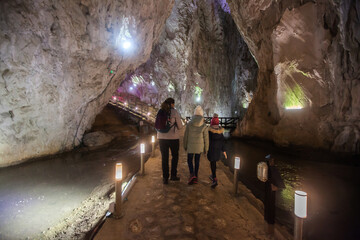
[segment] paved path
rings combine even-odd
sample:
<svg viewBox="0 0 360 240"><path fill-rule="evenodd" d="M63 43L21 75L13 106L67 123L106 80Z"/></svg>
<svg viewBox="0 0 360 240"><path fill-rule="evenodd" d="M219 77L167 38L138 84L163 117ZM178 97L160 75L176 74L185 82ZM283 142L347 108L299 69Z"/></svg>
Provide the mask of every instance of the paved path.
<svg viewBox="0 0 360 240"><path fill-rule="evenodd" d="M203 240L210 239L283 239L278 230L275 230L275 236L267 234L262 214L251 204L246 196L249 192L240 182L239 191L245 192L234 198L232 192L232 183L227 176L227 168L223 167L217 171L219 184L215 190L210 187L211 183L209 179L210 169L208 160L202 155L200 162L199 183L194 185L187 185L188 171L186 160L186 153L182 150L180 151L178 171L181 178L180 182L170 182L167 186L162 184L161 158L160 153L157 149L155 157L148 160L145 166L146 176L139 177L126 202L123 204L124 216L120 219L108 218L96 236L95 240L126 239L183 239L199 239Z"/></svg>

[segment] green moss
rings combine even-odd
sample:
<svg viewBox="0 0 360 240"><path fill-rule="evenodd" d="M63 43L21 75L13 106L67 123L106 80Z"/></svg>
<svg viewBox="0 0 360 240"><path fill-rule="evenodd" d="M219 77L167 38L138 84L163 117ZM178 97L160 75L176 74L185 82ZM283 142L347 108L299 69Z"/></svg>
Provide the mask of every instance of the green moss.
<svg viewBox="0 0 360 240"><path fill-rule="evenodd" d="M303 108L305 104L305 100L306 98L304 93L301 87L297 84L295 84L294 88L286 87L285 96L284 107L287 108Z"/></svg>
<svg viewBox="0 0 360 240"><path fill-rule="evenodd" d="M203 89L198 86L196 86L194 87L195 95L198 95L196 96L201 97L203 90Z"/></svg>
<svg viewBox="0 0 360 240"><path fill-rule="evenodd" d="M304 76L310 78L314 77L309 73L307 73L299 69L298 68L298 63L295 61L291 61L289 65L289 72L295 72L300 73Z"/></svg>

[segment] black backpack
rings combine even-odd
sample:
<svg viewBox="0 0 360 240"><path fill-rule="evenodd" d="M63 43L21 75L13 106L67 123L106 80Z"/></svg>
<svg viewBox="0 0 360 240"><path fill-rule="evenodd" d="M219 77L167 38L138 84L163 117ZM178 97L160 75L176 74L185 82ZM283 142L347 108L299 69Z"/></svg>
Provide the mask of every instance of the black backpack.
<svg viewBox="0 0 360 240"><path fill-rule="evenodd" d="M171 125L171 111L169 112L167 112L162 109L160 109L157 114L155 122L155 128L158 132L162 133L166 133L176 124Z"/></svg>

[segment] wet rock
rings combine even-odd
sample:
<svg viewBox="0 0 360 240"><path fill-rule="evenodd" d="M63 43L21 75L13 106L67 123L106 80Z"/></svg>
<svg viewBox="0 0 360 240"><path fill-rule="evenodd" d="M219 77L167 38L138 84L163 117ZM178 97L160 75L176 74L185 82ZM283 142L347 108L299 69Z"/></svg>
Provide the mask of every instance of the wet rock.
<svg viewBox="0 0 360 240"><path fill-rule="evenodd" d="M139 233L141 232L143 227L141 222L137 219L132 221L131 220L129 227L130 231L134 233Z"/></svg>

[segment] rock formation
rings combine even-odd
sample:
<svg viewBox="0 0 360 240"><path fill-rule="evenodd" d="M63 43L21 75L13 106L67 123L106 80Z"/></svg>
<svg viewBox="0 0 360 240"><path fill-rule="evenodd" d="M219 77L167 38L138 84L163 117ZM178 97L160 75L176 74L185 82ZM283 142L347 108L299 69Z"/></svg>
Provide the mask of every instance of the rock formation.
<svg viewBox="0 0 360 240"><path fill-rule="evenodd" d="M249 103L249 108L236 133L240 136L254 136L275 141L282 145L303 145L347 152L360 152L360 50L360 3L353 0L320 0L315 2L307 0L249 0L245 1L225 0L170 1L166 0L118 1L65 0L61 1L39 0L30 1L18 0L2 0L0 7L0 166L10 165L35 157L66 151L80 144L84 133L121 83L135 76L155 88L151 96L140 95L146 99L155 98L158 103L170 95L175 97L183 116L190 115L196 104L202 104L208 116L214 111L224 116L242 115Z"/></svg>
<svg viewBox="0 0 360 240"><path fill-rule="evenodd" d="M148 61L130 74L122 84L122 90L135 94L144 101L151 103L156 102L158 106L168 97L173 97L183 117L192 115L196 105L202 105L206 116L211 116L215 111L222 116L232 116L244 113L249 99L256 87L256 80L257 66L238 30L230 14L227 4L216 0L200 0L196 1L186 0L177 0L171 15L166 22L165 28Z"/></svg>
<svg viewBox="0 0 360 240"><path fill-rule="evenodd" d="M232 15L245 40L256 59L259 67L259 71L257 81L258 87L244 120L238 128L237 134L243 136L253 136L273 140L280 145L303 145L337 151L360 153L360 70L359 66L360 60L359 50L360 36L360 6L357 1L348 0L340 1L321 0L314 3L310 1L274 1L270 0L256 1L240 1L228 0ZM285 108L303 108L290 110Z"/></svg>
<svg viewBox="0 0 360 240"><path fill-rule="evenodd" d="M128 72L133 70L148 59L152 49L162 30L165 22L171 12L174 1L165 0L121 1L108 0L104 1L76 0L55 1L45 0L26 1L22 0L5 0L0 2L0 133L0 166L15 164L26 159L61 152L77 146L81 142L84 131L91 126L96 116L107 103L114 91ZM132 40L132 51L126 51L120 47L123 42Z"/></svg>

